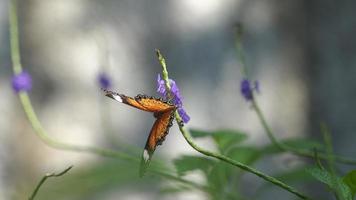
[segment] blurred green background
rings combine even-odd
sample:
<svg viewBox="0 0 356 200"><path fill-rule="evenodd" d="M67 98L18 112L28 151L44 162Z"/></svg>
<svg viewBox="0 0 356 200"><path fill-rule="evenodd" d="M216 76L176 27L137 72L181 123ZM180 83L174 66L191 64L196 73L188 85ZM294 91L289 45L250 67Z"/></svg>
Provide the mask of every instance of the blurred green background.
<svg viewBox="0 0 356 200"><path fill-rule="evenodd" d="M211 130L221 128L237 129L247 133L251 144L263 145L269 142L255 114L239 93L239 83L242 78L235 48L233 27L238 21L244 25L244 45L247 65L252 79L261 81L261 93L257 98L269 122L279 138L302 136L320 138L319 123L323 120L332 130L336 153L351 157L355 155L355 120L353 103L356 99L356 63L355 16L356 2L351 0L336 1L328 0L219 0L142 1L44 0L19 1L19 23L22 64L33 76L33 89L30 94L35 109L42 123L51 136L59 140L76 144L97 146L127 151L126 145L140 149L144 146L145 141L154 119L151 115L117 103L103 97L97 82L98 73L105 71L113 78L113 89L130 96L140 93L156 95L156 76L161 70L154 53L154 48L159 48L166 58L170 75L179 85L184 99L184 105L192 121L186 126ZM167 195L161 195L167 181L151 175L143 179L137 178L137 165L83 153L65 152L48 147L35 135L10 84L12 74L9 49L8 16L8 1L0 0L0 140L0 199L25 199L45 172L61 171L69 165L75 166L65 177L51 180L39 191L39 199L207 199L206 195L195 190ZM155 158L163 157L168 166L172 165L172 160L180 155L194 153L191 147L186 143L175 125L163 144L157 148ZM258 163L258 167L269 173L297 166L302 160L287 154L279 157L273 157ZM249 175L244 178L244 186L238 189L248 196L254 195L255 189L262 181ZM261 199L290 198L288 194L276 188ZM311 185L303 188L313 194L323 195L323 186ZM199 173L193 173L186 178L199 182L204 182ZM200 145L214 149L211 140L199 140ZM340 165L340 171L351 169Z"/></svg>

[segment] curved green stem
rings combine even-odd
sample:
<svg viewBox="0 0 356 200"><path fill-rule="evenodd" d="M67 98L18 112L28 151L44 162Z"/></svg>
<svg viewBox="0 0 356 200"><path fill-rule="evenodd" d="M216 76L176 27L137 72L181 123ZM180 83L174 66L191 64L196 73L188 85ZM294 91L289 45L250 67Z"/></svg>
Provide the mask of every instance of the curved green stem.
<svg viewBox="0 0 356 200"><path fill-rule="evenodd" d="M186 140L190 145L192 147L199 152L207 156L213 157L222 161L226 162L239 168L246 171L256 175L267 181L288 191L294 194L303 199L308 199L308 197L299 192L295 189L292 187L273 177L265 174L249 166L244 164L225 156L218 153L212 152L204 149L195 144L190 134L183 126L179 126L179 128L181 132ZM178 118L177 121L178 123Z"/></svg>
<svg viewBox="0 0 356 200"><path fill-rule="evenodd" d="M180 131L185 139L192 148L201 153L207 156L215 158L230 164L253 174L262 178L267 181L288 191L303 199L309 199L308 197L297 191L297 190L290 186L275 178L265 174L249 166L237 161L225 156L218 153L212 152L198 146L193 140L190 134L184 127L184 125L180 116L178 112L176 110L175 115L175 117L177 122L179 126ZM156 50L157 55L160 63L163 69L163 73L162 76L166 83L166 87L169 92L171 88L171 86L170 88L168 73L166 65L165 60L159 50Z"/></svg>
<svg viewBox="0 0 356 200"><path fill-rule="evenodd" d="M58 141L50 137L41 124L33 108L30 98L26 92L21 92L18 94L23 108L28 119L34 130L36 135L47 145L54 148L64 150L72 151L77 152L90 153L102 156L107 157L115 158L127 161L139 163L140 159L137 157L130 155L126 153L112 150L89 146L80 146L73 144L69 144ZM20 58L19 44L18 33L18 28L17 11L16 0L11 0L9 3L9 14L10 36L10 47L11 51L12 67L14 74L18 74L22 72L22 68ZM154 165L155 167L150 169L150 171L158 175L172 179L195 187L199 189L204 189L204 187L194 182L189 181L175 176L168 173L168 168L158 165ZM41 187L39 185L37 188ZM37 193L35 188L35 193Z"/></svg>
<svg viewBox="0 0 356 200"><path fill-rule="evenodd" d="M258 117L261 123L271 142L276 146L282 150L291 152L297 155L312 158L316 157L314 152L310 150L300 149L294 148L287 145L278 141L276 137L274 135L263 114L259 106L254 98L252 100L252 105L257 114ZM350 159L348 158L335 155L331 156L337 161L341 163L347 164L354 165L356 164L356 160ZM324 153L318 152L318 156L319 158L324 160L328 160L328 155Z"/></svg>
<svg viewBox="0 0 356 200"><path fill-rule="evenodd" d="M54 177L58 177L63 175L69 171L73 166L71 166L67 168L61 172L56 174L56 173L47 174L43 176L43 177L37 185L32 194L29 198L29 200L33 200L36 195L38 192L43 183L49 178Z"/></svg>
<svg viewBox="0 0 356 200"><path fill-rule="evenodd" d="M9 14L10 34L10 41L11 53L11 57L13 68L13 70L15 74L19 74L22 70L21 62L20 59L19 41L18 26L17 11L17 7L16 0L11 0L9 3Z"/></svg>
<svg viewBox="0 0 356 200"><path fill-rule="evenodd" d="M291 152L297 155L312 158L314 158L315 153L311 150L298 149L294 148L293 148L285 144L278 141L273 132L269 126L259 106L254 97L252 99L252 105L257 114L260 121L267 135L270 140L274 145L282 150ZM243 29L242 25L241 24L237 24L235 28L235 42L237 54L237 56L239 59L241 66L242 74L245 78L249 79L247 71L247 68L243 51L242 43ZM333 155L334 159L339 162L345 164L356 165L356 160L340 156ZM318 154L319 158L324 159L322 160L327 160L328 158L327 154L319 152Z"/></svg>

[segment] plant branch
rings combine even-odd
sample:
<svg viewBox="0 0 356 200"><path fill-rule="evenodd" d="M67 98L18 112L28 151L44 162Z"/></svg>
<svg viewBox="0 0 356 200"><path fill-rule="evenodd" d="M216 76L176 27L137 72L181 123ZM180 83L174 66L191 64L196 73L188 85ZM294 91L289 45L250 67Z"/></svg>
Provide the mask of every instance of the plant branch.
<svg viewBox="0 0 356 200"><path fill-rule="evenodd" d="M75 152L90 153L105 157L109 157L123 160L133 162L140 163L140 158L130 155L126 153L112 150L89 146L80 146L73 144L69 144L58 141L50 137L43 127L36 114L34 110L30 99L27 92L21 92L17 95L19 95L20 101L27 117L30 123L33 128L36 135L47 145L56 149L71 151ZM12 67L14 74L18 74L22 72L22 68L20 58L19 44L18 33L18 24L17 13L16 0L10 0L9 5L9 14L10 36L10 47L11 51ZM197 187L199 189L204 188L204 186L201 186L196 183L174 176L167 172L168 168L161 166L155 165L150 171L163 177L166 177L171 179ZM43 180L38 187L39 188L43 184L44 180ZM33 192L37 193L38 188Z"/></svg>
<svg viewBox="0 0 356 200"><path fill-rule="evenodd" d="M49 173L43 176L43 177L39 182L34 190L32 194L29 198L29 200L33 200L36 195L38 192L40 188L47 179L53 177L59 177L63 175L69 171L73 166L70 166L61 172L56 174L57 173Z"/></svg>
<svg viewBox="0 0 356 200"><path fill-rule="evenodd" d="M302 194L292 187L286 184L275 178L265 174L255 169L237 161L225 156L218 153L212 152L198 146L193 140L189 132L184 127L184 125L180 116L178 112L176 110L175 114L176 120L179 126L180 131L185 139L192 148L201 153L207 156L212 157L225 162L256 175L271 183L284 189L290 192L303 199L309 199L308 197ZM169 84L169 80L168 73L166 65L165 60L159 50L156 50L157 55L160 63L163 69L163 74L162 74L164 81L165 79L167 91L170 91L171 88Z"/></svg>
<svg viewBox="0 0 356 200"><path fill-rule="evenodd" d="M257 102L254 97L254 93L253 95L252 93L253 97L251 101L254 109L268 137L273 144L280 149L284 151L288 151L300 156L312 158L314 158L314 153L312 150L298 149L289 146L285 144L278 141L270 127L267 122ZM237 56L240 62L241 66L241 72L243 76L247 79L249 79L248 72L243 51L242 42L243 32L243 28L241 24L237 24L235 27L235 42L237 54ZM332 155L335 160L341 163L352 165L356 165L356 160L340 156L334 155ZM319 151L318 155L320 159L327 160L328 158L327 154L320 152Z"/></svg>
<svg viewBox="0 0 356 200"><path fill-rule="evenodd" d="M283 143L278 141L274 135L274 134L267 122L258 104L254 98L252 100L252 105L264 129L268 136L268 137L273 144L282 150L291 152L297 155L306 157L313 158L315 157L315 153L311 150L299 149L291 147ZM354 165L356 164L356 160L350 159L348 158L335 155L331 155L335 161L346 164ZM319 158L324 160L328 160L328 155L324 153L318 152L318 156Z"/></svg>

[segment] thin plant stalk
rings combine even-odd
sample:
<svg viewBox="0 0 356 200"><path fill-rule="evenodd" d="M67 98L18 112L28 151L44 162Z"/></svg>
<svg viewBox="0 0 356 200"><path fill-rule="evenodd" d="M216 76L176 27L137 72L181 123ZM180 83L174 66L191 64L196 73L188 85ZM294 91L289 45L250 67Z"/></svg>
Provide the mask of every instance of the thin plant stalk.
<svg viewBox="0 0 356 200"><path fill-rule="evenodd" d="M55 177L59 177L63 175L69 171L73 166L71 166L67 168L66 169L59 173L53 173L45 174L42 178L37 185L29 198L29 200L33 200L37 194L40 188L48 178Z"/></svg>
<svg viewBox="0 0 356 200"><path fill-rule="evenodd" d="M76 152L85 153L90 153L105 157L109 157L131 162L138 163L141 161L137 156L133 156L126 153L112 150L89 146L80 146L73 144L69 144L58 141L50 137L43 127L34 110L30 99L27 92L20 91L18 95L23 108L28 119L36 135L47 145L56 149L58 149ZM9 5L9 14L10 36L10 43L12 66L13 71L15 75L22 72L22 67L20 57L19 39L18 32L18 26L17 9L16 0L10 0ZM183 183L193 186L198 189L205 189L205 187L198 184L194 182L172 175L167 167L154 164L149 171L158 175Z"/></svg>
<svg viewBox="0 0 356 200"><path fill-rule="evenodd" d="M266 120L263 113L260 108L255 98L253 93L253 97L251 101L253 109L254 109L269 139L275 146L284 151L287 151L303 157L314 158L315 154L313 150L299 149L291 147L281 142L279 142ZM241 23L235 26L235 42L238 59L239 58L241 66L241 73L245 78L249 79L247 71L247 68L243 51L242 40L243 32ZM336 161L345 164L356 165L356 160L336 155L331 155ZM329 155L318 151L318 155L320 159L327 160Z"/></svg>
<svg viewBox="0 0 356 200"><path fill-rule="evenodd" d="M176 110L175 116L178 126L179 124L179 129L185 139L190 146L197 151L207 156L212 157L230 164L250 173L254 174L259 177L277 186L282 188L291 193L303 199L309 199L307 196L301 193L294 188L290 186L275 178L265 174L249 166L237 161L225 156L218 153L209 151L197 145L193 140L189 131L184 128L184 124L178 112ZM168 72L165 60L159 50L155 50L163 70L162 76L165 81L167 91L170 91L171 88L169 83L169 79Z"/></svg>

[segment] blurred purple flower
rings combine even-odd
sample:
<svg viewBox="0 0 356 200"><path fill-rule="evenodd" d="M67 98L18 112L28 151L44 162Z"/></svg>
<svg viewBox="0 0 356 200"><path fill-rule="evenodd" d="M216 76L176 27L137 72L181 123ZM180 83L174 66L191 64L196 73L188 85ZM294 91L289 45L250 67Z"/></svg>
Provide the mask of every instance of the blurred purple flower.
<svg viewBox="0 0 356 200"><path fill-rule="evenodd" d="M160 74L158 74L157 81L157 92L162 96L166 96L166 91L165 82L162 78L161 80Z"/></svg>
<svg viewBox="0 0 356 200"><path fill-rule="evenodd" d="M13 76L12 79L12 87L15 92L18 93L21 91L26 91L26 92L31 90L32 86L32 80L31 76L28 72L24 71L18 74Z"/></svg>
<svg viewBox="0 0 356 200"><path fill-rule="evenodd" d="M186 112L182 107L183 106L179 107L178 108L178 112L182 119L184 123L186 123L190 121L190 117L189 116Z"/></svg>
<svg viewBox="0 0 356 200"><path fill-rule="evenodd" d="M101 88L105 89L109 89L110 88L112 84L111 85L111 81L109 77L106 73L100 73L98 76L98 82Z"/></svg>
<svg viewBox="0 0 356 200"><path fill-rule="evenodd" d="M183 108L182 96L181 95L178 86L174 80L170 79L169 80L171 88L172 98L173 104L177 106L178 110L178 112L182 118L183 122L186 123L190 120L190 118L187 114ZM157 91L161 96L166 97L167 97L167 93L165 85L165 81L161 78L160 74L158 74L157 81Z"/></svg>
<svg viewBox="0 0 356 200"><path fill-rule="evenodd" d="M240 88L241 93L246 100L249 101L253 99L253 91L260 92L259 82L258 81L254 81L254 83L252 87L251 83L248 79L244 79L241 81Z"/></svg>

